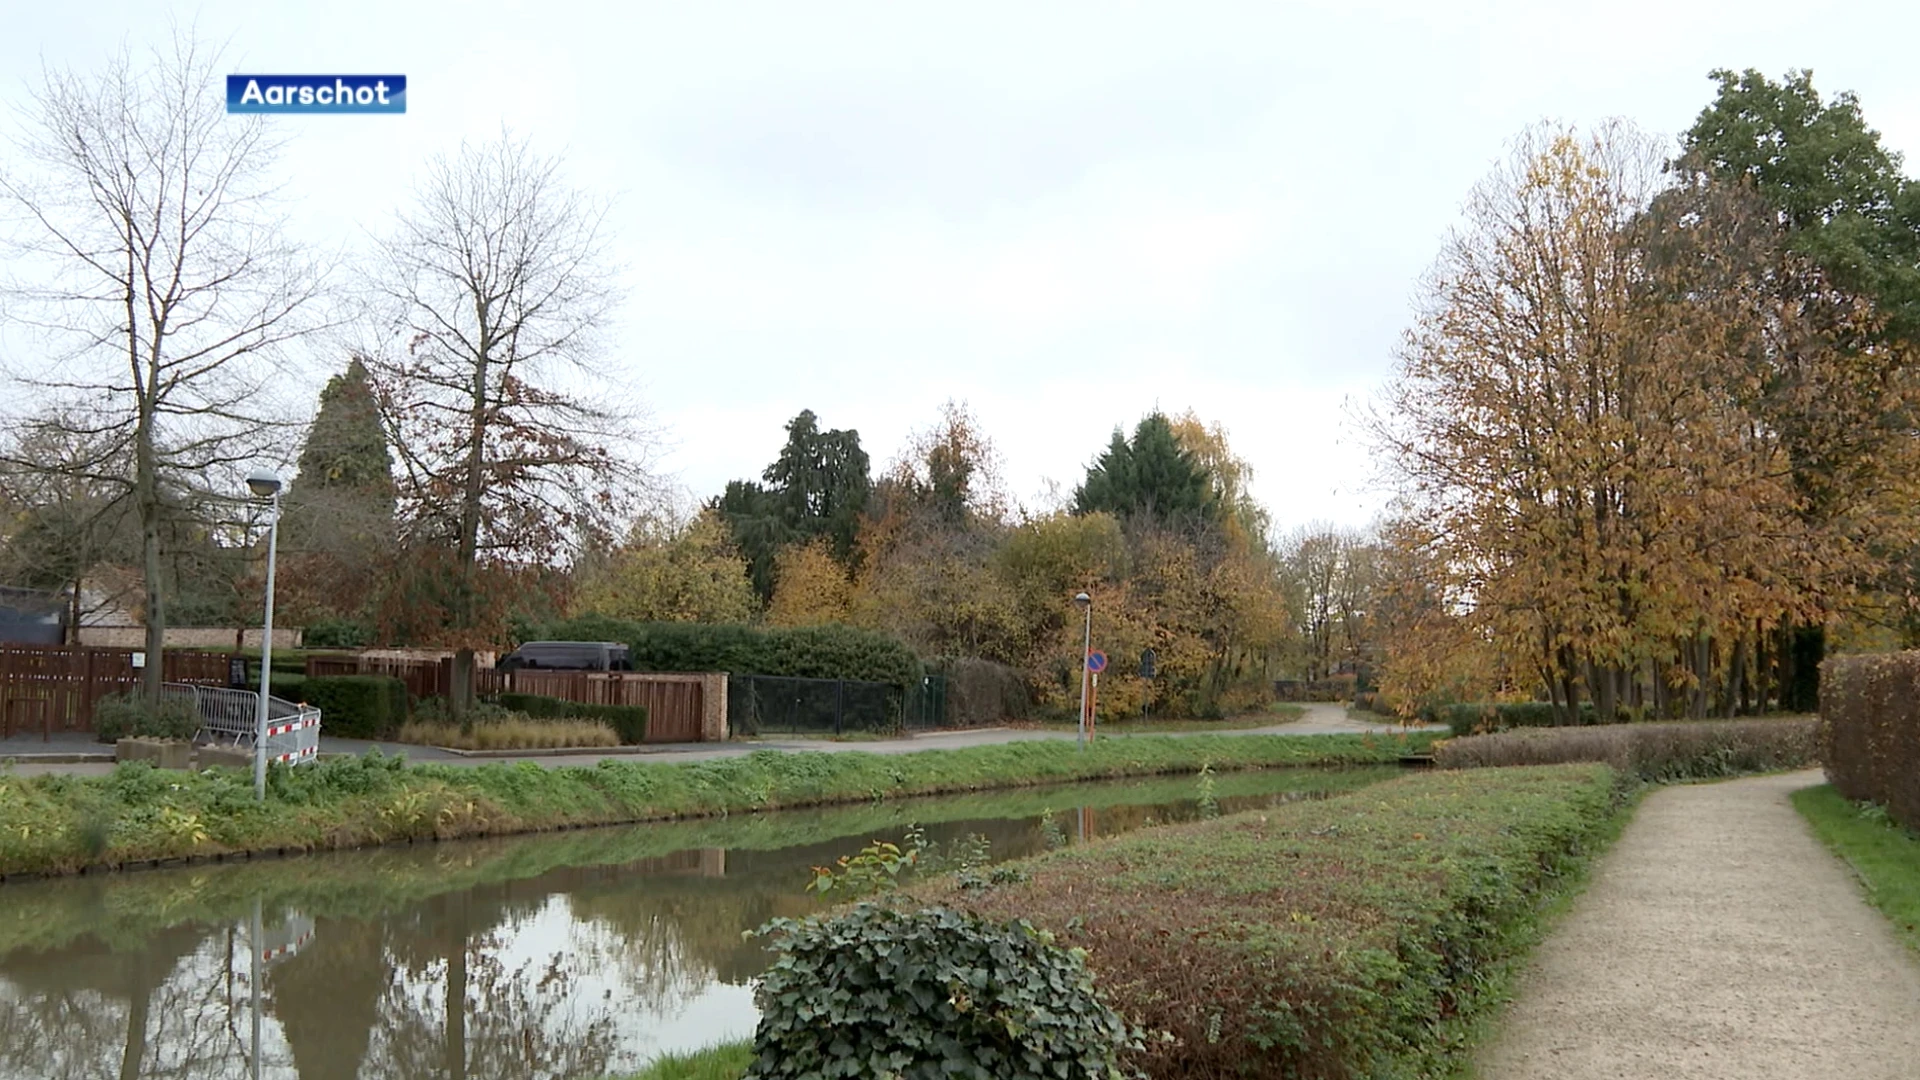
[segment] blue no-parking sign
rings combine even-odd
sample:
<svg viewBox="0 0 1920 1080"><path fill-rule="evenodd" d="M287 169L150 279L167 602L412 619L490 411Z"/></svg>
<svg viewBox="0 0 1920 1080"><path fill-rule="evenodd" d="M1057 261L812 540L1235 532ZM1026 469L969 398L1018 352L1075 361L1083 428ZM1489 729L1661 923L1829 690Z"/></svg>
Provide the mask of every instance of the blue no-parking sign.
<svg viewBox="0 0 1920 1080"><path fill-rule="evenodd" d="M1096 674L1102 672L1107 665L1107 657L1103 652L1095 650L1087 655L1086 664L1089 671Z"/></svg>

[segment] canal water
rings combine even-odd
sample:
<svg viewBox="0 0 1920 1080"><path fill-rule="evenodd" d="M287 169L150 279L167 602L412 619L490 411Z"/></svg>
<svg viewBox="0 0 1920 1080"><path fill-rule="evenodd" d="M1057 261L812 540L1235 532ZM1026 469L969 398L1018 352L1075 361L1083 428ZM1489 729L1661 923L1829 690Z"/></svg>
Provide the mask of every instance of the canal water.
<svg viewBox="0 0 1920 1080"><path fill-rule="evenodd" d="M760 945L742 935L775 917L805 915L819 905L805 890L811 871L880 838L898 842L917 823L932 851L983 850L993 862L1202 815L1201 783L1188 775L581 831L0 886L0 1080L272 1077L276 1080L590 1078L637 1069L659 1054L750 1036L756 1021L751 982L767 961ZM1211 796L1223 814L1348 791L1396 774L1390 769L1224 773L1211 779Z"/></svg>

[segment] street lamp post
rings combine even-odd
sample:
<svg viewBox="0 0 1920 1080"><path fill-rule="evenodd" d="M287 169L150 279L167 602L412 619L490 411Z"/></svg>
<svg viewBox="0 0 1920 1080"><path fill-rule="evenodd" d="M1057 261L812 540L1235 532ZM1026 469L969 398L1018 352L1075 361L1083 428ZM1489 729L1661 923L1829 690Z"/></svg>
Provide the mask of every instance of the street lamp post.
<svg viewBox="0 0 1920 1080"><path fill-rule="evenodd" d="M1087 706L1089 694L1088 684L1091 677L1089 661L1091 657L1091 609L1092 599L1087 592L1079 592L1074 599L1076 604L1082 607L1085 613L1085 627L1083 643L1082 681L1080 699L1080 711L1078 729L1078 742L1080 747L1084 748L1087 741Z"/></svg>
<svg viewBox="0 0 1920 1080"><path fill-rule="evenodd" d="M254 773L256 801L264 801L267 754L267 734L269 722L269 691L270 685L279 502L282 482L276 474L266 470L256 470L247 477L246 484L254 496L269 501L269 526L260 684L257 715Z"/></svg>

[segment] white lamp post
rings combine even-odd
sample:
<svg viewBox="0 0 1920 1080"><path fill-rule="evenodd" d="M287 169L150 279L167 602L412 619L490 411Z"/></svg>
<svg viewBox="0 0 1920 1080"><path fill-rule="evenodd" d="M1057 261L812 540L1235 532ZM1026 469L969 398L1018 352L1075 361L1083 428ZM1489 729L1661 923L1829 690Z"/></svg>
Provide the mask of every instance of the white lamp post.
<svg viewBox="0 0 1920 1080"><path fill-rule="evenodd" d="M270 510L260 687L258 702L254 772L256 799L263 801L267 759L267 733L269 722L269 694L271 663L279 498L283 484L280 478L270 471L262 469L250 473L246 481L249 490L258 498L269 500Z"/></svg>
<svg viewBox="0 0 1920 1080"><path fill-rule="evenodd" d="M1087 706L1091 674L1089 664L1091 653L1090 639L1092 599L1087 592L1079 592L1074 599L1075 603L1083 608L1085 615L1085 631L1083 641L1082 683L1081 687L1078 732L1078 744L1084 749L1087 739Z"/></svg>

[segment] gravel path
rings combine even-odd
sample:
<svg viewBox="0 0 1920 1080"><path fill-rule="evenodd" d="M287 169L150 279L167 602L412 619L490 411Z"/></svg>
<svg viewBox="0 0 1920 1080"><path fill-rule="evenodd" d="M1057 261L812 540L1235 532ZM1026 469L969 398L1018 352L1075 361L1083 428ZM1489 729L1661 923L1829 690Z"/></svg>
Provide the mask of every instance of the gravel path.
<svg viewBox="0 0 1920 1080"><path fill-rule="evenodd" d="M1650 794L1612 851L1597 865L1590 887L1537 953L1498 1032L1474 1063L1480 1080L1612 1080L1616 1078L1910 1080L1920 1075L1920 965L1867 903L1850 873L1813 835L1787 800L1792 791L1824 781L1819 771L1665 788Z"/></svg>

